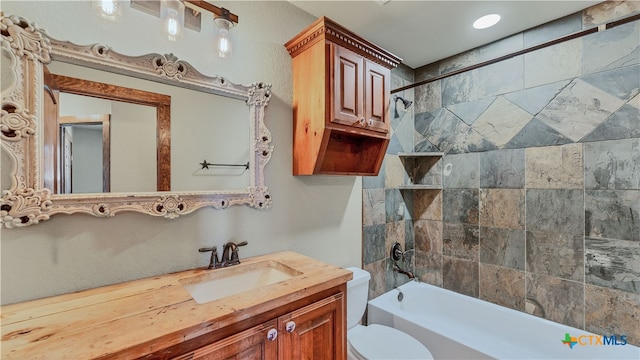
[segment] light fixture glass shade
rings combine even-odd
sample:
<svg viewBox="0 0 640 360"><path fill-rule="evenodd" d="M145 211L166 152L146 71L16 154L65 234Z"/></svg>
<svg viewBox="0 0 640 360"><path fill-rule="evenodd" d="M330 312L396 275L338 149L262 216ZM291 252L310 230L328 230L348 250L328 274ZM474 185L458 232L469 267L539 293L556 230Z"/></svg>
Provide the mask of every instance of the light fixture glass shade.
<svg viewBox="0 0 640 360"><path fill-rule="evenodd" d="M93 9L97 16L107 20L116 22L121 21L123 12L123 8L119 0L93 0L92 5L93 5Z"/></svg>
<svg viewBox="0 0 640 360"><path fill-rule="evenodd" d="M229 29L234 25L231 21L225 18L218 17L213 20L219 29L216 44L216 49L218 53L218 56L222 58L229 57L232 55L233 45L229 35Z"/></svg>
<svg viewBox="0 0 640 360"><path fill-rule="evenodd" d="M161 18L163 26L163 30L169 41L176 41L183 36L184 25L184 13L185 7L181 0L161 0Z"/></svg>

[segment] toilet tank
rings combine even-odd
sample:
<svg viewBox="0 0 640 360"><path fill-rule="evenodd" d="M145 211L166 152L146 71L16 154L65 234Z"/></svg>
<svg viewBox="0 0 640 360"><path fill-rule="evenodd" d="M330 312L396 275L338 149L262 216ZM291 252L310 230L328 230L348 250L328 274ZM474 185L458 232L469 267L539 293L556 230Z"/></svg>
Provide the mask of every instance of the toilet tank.
<svg viewBox="0 0 640 360"><path fill-rule="evenodd" d="M346 269L352 271L353 275L353 279L347 282L347 328L350 329L358 324L358 323L364 314L367 305L368 297L370 274L366 271L362 269L354 267L351 267Z"/></svg>

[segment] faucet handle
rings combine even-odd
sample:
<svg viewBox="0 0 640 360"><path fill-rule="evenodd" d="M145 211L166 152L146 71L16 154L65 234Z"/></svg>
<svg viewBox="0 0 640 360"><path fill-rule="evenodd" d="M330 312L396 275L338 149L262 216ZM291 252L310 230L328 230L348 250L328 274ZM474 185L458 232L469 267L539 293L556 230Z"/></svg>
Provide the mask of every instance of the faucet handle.
<svg viewBox="0 0 640 360"><path fill-rule="evenodd" d="M197 250L200 252L211 252L211 256L209 264L207 269L210 269L215 268L220 266L220 262L218 258L217 249L215 246L214 247L210 247L200 248Z"/></svg>
<svg viewBox="0 0 640 360"><path fill-rule="evenodd" d="M404 256L405 258L404 252L400 243L396 242L392 245L390 252L390 256L394 261L398 261L402 259L404 262Z"/></svg>
<svg viewBox="0 0 640 360"><path fill-rule="evenodd" d="M247 245L249 243L246 241L241 242L234 245L232 249L230 263L233 264L237 264L241 261L239 261L238 247Z"/></svg>

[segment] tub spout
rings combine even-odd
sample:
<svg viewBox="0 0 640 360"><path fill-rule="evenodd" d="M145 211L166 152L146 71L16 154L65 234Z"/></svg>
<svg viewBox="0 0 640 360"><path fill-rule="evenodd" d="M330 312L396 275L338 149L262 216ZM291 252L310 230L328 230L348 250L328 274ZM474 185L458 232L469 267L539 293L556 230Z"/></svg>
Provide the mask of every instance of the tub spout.
<svg viewBox="0 0 640 360"><path fill-rule="evenodd" d="M395 263L393 268L394 272L397 272L405 275L408 276L409 279L415 279L415 277L413 273L409 271L404 270L397 265L397 263Z"/></svg>

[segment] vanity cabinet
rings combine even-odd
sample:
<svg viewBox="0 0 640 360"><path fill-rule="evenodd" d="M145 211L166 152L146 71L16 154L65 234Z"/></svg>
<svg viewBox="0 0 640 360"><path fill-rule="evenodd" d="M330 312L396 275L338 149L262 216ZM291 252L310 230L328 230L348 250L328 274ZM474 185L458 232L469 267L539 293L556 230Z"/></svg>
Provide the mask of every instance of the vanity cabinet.
<svg viewBox="0 0 640 360"><path fill-rule="evenodd" d="M292 57L293 87L293 175L327 174L338 175L377 175L383 160L390 137L389 109L390 101L390 71L400 63L401 59L344 28L326 17L322 17L284 45Z"/></svg>
<svg viewBox="0 0 640 360"><path fill-rule="evenodd" d="M346 353L344 340L345 332L344 294L342 292L298 309L274 319L255 326L174 358L176 360L242 359L286 360L297 359L331 360L340 359L345 359Z"/></svg>
<svg viewBox="0 0 640 360"><path fill-rule="evenodd" d="M317 359L346 360L346 282L352 278L351 271L289 251L285 251L245 259L239 264L222 269L199 268L168 274L15 304L3 305L0 310L2 314L0 349L0 358L8 360L64 358L75 359L143 359L147 360L190 359L263 359L274 360ZM284 280L255 286L215 300L198 302L185 286L199 283L214 291L226 282L210 282L221 279L238 281L237 275L274 268L291 276Z"/></svg>

